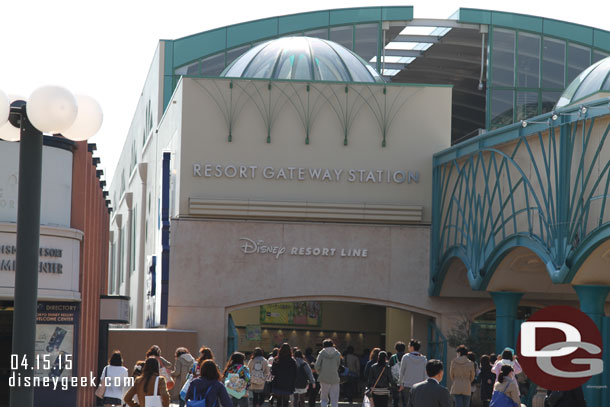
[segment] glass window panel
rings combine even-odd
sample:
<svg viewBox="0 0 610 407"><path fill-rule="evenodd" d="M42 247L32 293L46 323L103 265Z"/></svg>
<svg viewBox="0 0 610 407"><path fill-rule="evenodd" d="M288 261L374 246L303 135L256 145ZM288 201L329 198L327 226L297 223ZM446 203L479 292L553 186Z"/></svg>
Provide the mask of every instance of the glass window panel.
<svg viewBox="0 0 610 407"><path fill-rule="evenodd" d="M530 117L538 116L538 92L517 92L516 97L516 121L524 120Z"/></svg>
<svg viewBox="0 0 610 407"><path fill-rule="evenodd" d="M324 39L328 39L328 30L329 29L325 28L321 29L309 31L305 32L305 36L311 37Z"/></svg>
<svg viewBox="0 0 610 407"><path fill-rule="evenodd" d="M267 43L263 43L256 46L245 53L242 58L239 58L235 60L223 71L222 76L233 77L242 77L243 72L251 61L261 50Z"/></svg>
<svg viewBox="0 0 610 407"><path fill-rule="evenodd" d="M349 25L350 26L346 26L334 27L330 29L330 40L338 43L342 45L351 50L353 49L353 26Z"/></svg>
<svg viewBox="0 0 610 407"><path fill-rule="evenodd" d="M510 90L499 90L495 89L491 91L491 128L495 128L507 125L513 123L513 107L514 91Z"/></svg>
<svg viewBox="0 0 610 407"><path fill-rule="evenodd" d="M248 46L244 46L236 48L227 51L226 56L226 60L225 62L227 66L231 64L234 60L246 52L250 47Z"/></svg>
<svg viewBox="0 0 610 407"><path fill-rule="evenodd" d="M280 53L284 45L284 41L279 40L270 43L265 47L253 58L251 63L244 71L243 77L256 78L270 78Z"/></svg>
<svg viewBox="0 0 610 407"><path fill-rule="evenodd" d="M573 94L573 98L570 100L576 100L590 95L599 91L602 87L607 75L610 70L610 60L605 60L597 63L588 68L580 74L574 82L576 82L581 85ZM566 96L567 91L563 93Z"/></svg>
<svg viewBox="0 0 610 407"><path fill-rule="evenodd" d="M366 62L349 51L344 48L340 47L335 44L329 43L329 44L337 53L342 60L346 64L353 81L358 82L371 82L372 80L371 75L365 66Z"/></svg>
<svg viewBox="0 0 610 407"><path fill-rule="evenodd" d="M593 54L593 58L592 63L595 63L609 56L609 54L601 51L594 51Z"/></svg>
<svg viewBox="0 0 610 407"><path fill-rule="evenodd" d="M516 34L514 31L498 29L494 28L493 32L492 55L492 85L509 86L514 86L514 73L515 51L515 44Z"/></svg>
<svg viewBox="0 0 610 407"><path fill-rule="evenodd" d="M225 57L224 52L219 54L208 57L202 60L202 64L201 71L203 76L217 76L224 70L225 64Z"/></svg>
<svg viewBox="0 0 610 407"><path fill-rule="evenodd" d="M318 80L339 81L350 81L351 79L346 68L340 60L335 51L328 45L324 43L319 44L311 43L314 61L314 79Z"/></svg>
<svg viewBox="0 0 610 407"><path fill-rule="evenodd" d="M377 55L378 24L364 24L355 26L355 39L354 52L366 61L370 61L373 57Z"/></svg>
<svg viewBox="0 0 610 407"><path fill-rule="evenodd" d="M518 86L522 87L535 88L539 87L540 48L541 38L537 35L519 33L518 40L518 56L517 60L518 68Z"/></svg>
<svg viewBox="0 0 610 407"><path fill-rule="evenodd" d="M546 88L556 88L563 89L565 86L565 58L566 46L564 41L556 40L548 38L544 38L543 43L542 79L541 83L541 87Z"/></svg>
<svg viewBox="0 0 610 407"><path fill-rule="evenodd" d="M561 92L555 91L541 91L541 113L551 112L554 108L561 95Z"/></svg>
<svg viewBox="0 0 610 407"><path fill-rule="evenodd" d="M179 68L175 70L175 74L180 75L199 75L200 73L199 68L200 64L200 60L190 64Z"/></svg>
<svg viewBox="0 0 610 407"><path fill-rule="evenodd" d="M592 64L590 62L591 58L591 52L590 48L585 47L569 43L568 46L568 52L567 83L569 83L584 70Z"/></svg>

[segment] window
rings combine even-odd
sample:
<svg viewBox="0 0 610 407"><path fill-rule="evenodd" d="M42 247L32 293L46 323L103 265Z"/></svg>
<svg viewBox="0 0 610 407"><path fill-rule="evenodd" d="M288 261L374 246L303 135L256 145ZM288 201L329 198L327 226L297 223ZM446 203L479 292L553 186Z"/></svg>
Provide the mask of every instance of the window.
<svg viewBox="0 0 610 407"><path fill-rule="evenodd" d="M131 234L130 239L131 243L130 262L129 261L130 268L129 270L131 275L134 272L136 263L136 242L137 232L136 234L137 226L137 211L135 205L132 210L131 221Z"/></svg>
<svg viewBox="0 0 610 407"><path fill-rule="evenodd" d="M311 37L324 39L328 39L328 31L327 27L322 29L315 30L304 32L305 36Z"/></svg>
<svg viewBox="0 0 610 407"><path fill-rule="evenodd" d="M514 90L503 90L493 89L491 92L491 128L495 128L507 125L513 123L513 108Z"/></svg>
<svg viewBox="0 0 610 407"><path fill-rule="evenodd" d="M565 58L566 46L564 41L557 40L548 38L544 38L543 43L542 77L541 88L554 88L563 90L565 86Z"/></svg>
<svg viewBox="0 0 610 407"><path fill-rule="evenodd" d="M609 54L604 52L595 50L593 53L592 63L595 63L609 56Z"/></svg>
<svg viewBox="0 0 610 407"><path fill-rule="evenodd" d="M208 57L202 60L201 71L202 76L217 76L224 70L225 66L224 52L219 54Z"/></svg>
<svg viewBox="0 0 610 407"><path fill-rule="evenodd" d="M516 33L513 31L493 28L492 54L492 85L507 86L514 86L515 41Z"/></svg>
<svg viewBox="0 0 610 407"><path fill-rule="evenodd" d="M541 38L537 35L523 33L519 33L518 38L517 74L519 87L534 88L539 88L540 53L540 48Z"/></svg>
<svg viewBox="0 0 610 407"><path fill-rule="evenodd" d="M338 43L351 50L353 49L353 26L350 25L348 26L332 27L330 30L330 40Z"/></svg>
<svg viewBox="0 0 610 407"><path fill-rule="evenodd" d="M526 119L529 117L537 116L538 112L538 92L516 92L516 120L518 121Z"/></svg>
<svg viewBox="0 0 610 407"><path fill-rule="evenodd" d="M354 52L366 61L369 62L373 57L377 56L378 46L377 42L379 37L378 28L378 24L364 24L355 26L355 37Z"/></svg>
<svg viewBox="0 0 610 407"><path fill-rule="evenodd" d="M577 76L584 70L591 65L591 52L590 48L588 48L570 43L568 45L567 61L567 85Z"/></svg>
<svg viewBox="0 0 610 407"><path fill-rule="evenodd" d="M125 277L124 266L125 268L124 259L124 254L126 250L126 239L124 238L125 228L126 227L122 227L120 230L120 234L119 245L120 249L119 262L119 283L121 284L125 281ZM119 291L121 287L117 287L117 291Z"/></svg>
<svg viewBox="0 0 610 407"><path fill-rule="evenodd" d="M558 91L541 91L541 103L542 113L551 112L559 99L562 93Z"/></svg>
<svg viewBox="0 0 610 407"><path fill-rule="evenodd" d="M116 293L116 279L115 281L116 275L116 266L115 261L116 263L115 243L113 241L110 246L110 258L109 263L110 261L109 291L112 295Z"/></svg>
<svg viewBox="0 0 610 407"><path fill-rule="evenodd" d="M200 61L196 61L192 63L184 66L175 70L175 74L178 75L189 75L187 76L193 75L198 76L200 73Z"/></svg>
<svg viewBox="0 0 610 407"><path fill-rule="evenodd" d="M249 46L245 46L241 47L235 48L226 52L226 66L230 65L235 59L245 53L249 48Z"/></svg>

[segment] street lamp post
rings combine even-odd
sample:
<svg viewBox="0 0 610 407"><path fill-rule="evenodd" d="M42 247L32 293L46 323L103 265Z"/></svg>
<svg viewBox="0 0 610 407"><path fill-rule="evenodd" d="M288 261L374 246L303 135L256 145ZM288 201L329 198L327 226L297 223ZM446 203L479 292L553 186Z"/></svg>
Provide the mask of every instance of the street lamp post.
<svg viewBox="0 0 610 407"><path fill-rule="evenodd" d="M34 91L27 102L20 100L10 101L0 90L0 138L11 141L20 140L16 249L16 262L12 343L12 354L18 363L18 368L10 373L20 378L23 384L25 378L33 378L34 370L38 368L35 355L39 255L41 193L43 133L54 134L60 133L73 140L85 140L94 135L102 124L102 113L97 102L86 96L73 96L68 90L54 86L46 86ZM15 386L10 389L10 407L33 407L34 395L32 386Z"/></svg>

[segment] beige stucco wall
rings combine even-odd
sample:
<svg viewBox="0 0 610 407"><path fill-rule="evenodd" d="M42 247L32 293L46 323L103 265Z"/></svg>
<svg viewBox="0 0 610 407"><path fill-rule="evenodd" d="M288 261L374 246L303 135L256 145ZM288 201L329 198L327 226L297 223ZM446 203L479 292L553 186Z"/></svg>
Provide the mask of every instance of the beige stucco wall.
<svg viewBox="0 0 610 407"><path fill-rule="evenodd" d="M308 202L361 205L403 205L423 211L417 220L429 222L432 190L432 155L450 145L451 87L388 86L384 95L381 85L349 85L346 93L346 85L297 82L276 82L233 80L232 91L229 80L183 78L180 85L182 110L180 164L178 175L179 201L177 216L211 215L209 211L201 213L193 210L193 200L223 200L281 202ZM311 130L307 145L303 119L308 102L312 107ZM394 182L395 171L417 174L418 181ZM330 178L313 180L309 169L329 170ZM233 177L233 169L219 177L214 176L217 164L223 169L231 165L238 169L238 175ZM386 126L386 147L382 147L384 122ZM286 174L286 180L279 173L281 167ZM228 142L230 121L232 141ZM240 177L239 166L246 168ZM274 217L273 210L264 216ZM304 169L299 180L299 168Z"/></svg>
<svg viewBox="0 0 610 407"><path fill-rule="evenodd" d="M348 301L384 305L437 318L439 325L448 329L461 314L471 315L491 305L491 301L460 299L432 298L428 296L429 228L420 226L394 226L211 220L176 219L172 222L171 243L168 328L197 330L199 343L212 347L217 354L225 355L228 314L234 310L262 304L302 299ZM240 237L287 249L282 255L243 252L244 241ZM295 246L298 252L309 247L335 249L335 256L311 256L290 254ZM367 249L367 257L340 257L341 249Z"/></svg>

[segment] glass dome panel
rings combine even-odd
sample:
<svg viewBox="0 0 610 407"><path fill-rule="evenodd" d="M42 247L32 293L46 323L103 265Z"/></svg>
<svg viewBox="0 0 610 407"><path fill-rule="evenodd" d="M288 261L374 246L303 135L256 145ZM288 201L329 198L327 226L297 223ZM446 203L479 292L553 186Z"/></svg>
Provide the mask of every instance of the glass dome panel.
<svg viewBox="0 0 610 407"><path fill-rule="evenodd" d="M592 69L580 86L574 94L572 100L576 100L590 95L600 90L603 87L599 85L604 83L603 82L607 75L610 70L610 59L608 58L592 65Z"/></svg>
<svg viewBox="0 0 610 407"><path fill-rule="evenodd" d="M602 91L610 91L610 73L609 71L604 84L602 87Z"/></svg>
<svg viewBox="0 0 610 407"><path fill-rule="evenodd" d="M282 50L281 44L275 43L268 43L268 45L261 50L250 62L241 76L243 77L256 78L269 78L271 77L278 58Z"/></svg>
<svg viewBox="0 0 610 407"><path fill-rule="evenodd" d="M371 76L366 67L366 63L358 57L353 54L346 48L342 47L335 43L329 42L328 41L328 45L340 56L343 61L347 66L354 82L371 82Z"/></svg>
<svg viewBox="0 0 610 407"><path fill-rule="evenodd" d="M295 36L272 40L254 47L238 58L222 72L221 76L228 77L307 80L351 82L384 82L378 73L356 54L338 44L318 38Z"/></svg>
<svg viewBox="0 0 610 407"><path fill-rule="evenodd" d="M267 43L263 43L256 46L245 52L242 56L237 58L222 72L220 76L231 77L240 77L243 73L244 69L248 66L249 62L261 51L261 49L267 45Z"/></svg>
<svg viewBox="0 0 610 407"><path fill-rule="evenodd" d="M565 90L559 99L555 107L563 107L601 91L610 91L609 77L610 73L610 56L590 66L576 77Z"/></svg>
<svg viewBox="0 0 610 407"><path fill-rule="evenodd" d="M313 78L311 62L311 56L308 42L302 37L291 37L290 40L283 50L278 62L274 76L274 78L279 79L310 80Z"/></svg>
<svg viewBox="0 0 610 407"><path fill-rule="evenodd" d="M316 80L329 81L351 81L352 79L348 71L346 66L339 57L337 53L324 41L321 41L310 44L313 54L314 66L317 70Z"/></svg>

